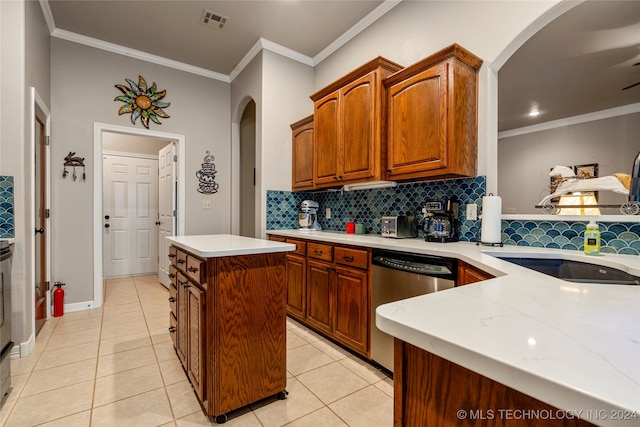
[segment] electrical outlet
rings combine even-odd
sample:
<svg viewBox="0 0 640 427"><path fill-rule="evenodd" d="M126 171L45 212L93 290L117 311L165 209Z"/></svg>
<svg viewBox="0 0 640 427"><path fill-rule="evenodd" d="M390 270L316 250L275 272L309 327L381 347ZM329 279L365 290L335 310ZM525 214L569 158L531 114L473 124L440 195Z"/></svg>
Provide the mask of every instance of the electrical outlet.
<svg viewBox="0 0 640 427"><path fill-rule="evenodd" d="M477 220L477 206L475 203L471 203L466 205L466 219L469 220Z"/></svg>
<svg viewBox="0 0 640 427"><path fill-rule="evenodd" d="M202 203L202 208L205 209L210 209L212 208L212 204L211 200L203 200Z"/></svg>
<svg viewBox="0 0 640 427"><path fill-rule="evenodd" d="M331 219L331 210L330 208L326 208L325 214L325 218L327 219Z"/></svg>

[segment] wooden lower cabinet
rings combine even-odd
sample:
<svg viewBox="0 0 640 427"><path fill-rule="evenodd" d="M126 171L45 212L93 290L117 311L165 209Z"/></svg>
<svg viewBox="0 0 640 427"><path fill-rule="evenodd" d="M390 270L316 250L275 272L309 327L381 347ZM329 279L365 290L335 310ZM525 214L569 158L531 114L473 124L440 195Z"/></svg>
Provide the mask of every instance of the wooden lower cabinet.
<svg viewBox="0 0 640 427"><path fill-rule="evenodd" d="M332 333L332 300L334 276L333 271L333 264L325 262L309 259L307 262L307 293L308 297L307 304L307 314L306 323L318 331L330 336Z"/></svg>
<svg viewBox="0 0 640 427"><path fill-rule="evenodd" d="M554 415L558 409L534 398L398 339L395 339L394 370L394 426L441 426L445 427L474 426L482 425L487 427L508 425L509 427L532 426L592 426L592 424L580 419L531 419L531 417L508 417L514 411L551 411ZM459 417L460 410L465 410L466 417Z"/></svg>
<svg viewBox="0 0 640 427"><path fill-rule="evenodd" d="M181 363L203 407L208 415L224 421L227 413L270 396L284 396L286 385L286 270L285 253L275 253L200 259L187 253L180 257L180 248L172 259L177 272L175 277L177 288L176 315L170 314L170 323L175 329L175 349ZM181 263L176 261L186 257L186 261Z"/></svg>
<svg viewBox="0 0 640 427"><path fill-rule="evenodd" d="M362 354L367 354L369 308L367 287L368 283L368 275L366 271L342 267L335 267L335 274L334 320L333 335L339 341Z"/></svg>

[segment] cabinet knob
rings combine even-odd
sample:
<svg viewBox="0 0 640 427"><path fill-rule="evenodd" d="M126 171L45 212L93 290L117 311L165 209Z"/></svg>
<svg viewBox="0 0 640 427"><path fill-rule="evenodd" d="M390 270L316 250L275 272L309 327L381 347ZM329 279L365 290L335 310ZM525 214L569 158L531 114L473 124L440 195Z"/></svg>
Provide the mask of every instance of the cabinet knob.
<svg viewBox="0 0 640 427"><path fill-rule="evenodd" d="M185 260L183 259L178 259L177 262L179 264L184 264L185 262Z"/></svg>
<svg viewBox="0 0 640 427"><path fill-rule="evenodd" d="M192 266L189 266L187 269L188 271L192 273L196 273L198 270L199 269Z"/></svg>
<svg viewBox="0 0 640 427"><path fill-rule="evenodd" d="M172 279L176 277L176 275L172 273L169 273L168 276L171 280Z"/></svg>
<svg viewBox="0 0 640 427"><path fill-rule="evenodd" d="M169 254L168 255L169 258L173 258L176 257L176 254L171 253Z"/></svg>
<svg viewBox="0 0 640 427"><path fill-rule="evenodd" d="M172 303L176 301L176 299L172 297L171 297L167 300Z"/></svg>
<svg viewBox="0 0 640 427"><path fill-rule="evenodd" d="M354 261L354 257L352 256L348 256L346 255L343 257L345 261L349 262L353 262Z"/></svg>
<svg viewBox="0 0 640 427"><path fill-rule="evenodd" d="M175 333L176 329L176 328L172 326L168 328L168 329L170 333Z"/></svg>

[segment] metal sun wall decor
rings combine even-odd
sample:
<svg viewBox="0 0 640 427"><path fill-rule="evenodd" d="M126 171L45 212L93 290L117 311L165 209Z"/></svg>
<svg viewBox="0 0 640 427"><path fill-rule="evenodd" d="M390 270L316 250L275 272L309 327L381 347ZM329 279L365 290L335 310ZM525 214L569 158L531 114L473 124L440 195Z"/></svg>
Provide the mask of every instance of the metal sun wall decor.
<svg viewBox="0 0 640 427"><path fill-rule="evenodd" d="M202 169L197 171L196 175L199 181L199 187L197 191L204 194L214 194L218 192L219 184L215 182L215 176L217 172L215 168L215 164L213 162L216 158L207 151L204 157L204 163L201 163Z"/></svg>
<svg viewBox="0 0 640 427"><path fill-rule="evenodd" d="M82 180L86 182L86 175L85 171L84 158L78 157L80 156L75 156L76 152L70 152L64 159L62 178L66 178L69 172L66 166L73 167L72 177L75 182L77 179L76 167L82 167Z"/></svg>
<svg viewBox="0 0 640 427"><path fill-rule="evenodd" d="M118 84L114 86L124 94L115 98L114 101L120 101L126 104L121 106L117 114L122 115L131 112L131 121L135 126L137 118L140 118L142 124L148 129L150 120L157 124L161 124L158 118L171 118L163 109L169 107L170 103L160 101L166 96L166 90L158 92L155 81L151 87L147 87L147 81L140 75L138 84L129 79L125 79L129 87Z"/></svg>

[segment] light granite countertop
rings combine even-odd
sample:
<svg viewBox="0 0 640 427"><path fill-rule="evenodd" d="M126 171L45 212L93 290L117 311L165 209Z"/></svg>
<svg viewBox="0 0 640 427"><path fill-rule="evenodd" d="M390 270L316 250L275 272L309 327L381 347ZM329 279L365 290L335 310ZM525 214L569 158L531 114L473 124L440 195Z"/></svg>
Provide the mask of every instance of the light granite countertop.
<svg viewBox="0 0 640 427"><path fill-rule="evenodd" d="M376 309L376 325L386 333L598 425L640 425L640 286L572 283L542 274L497 258L503 256L568 259L613 267L640 277L640 256L605 254L595 257L576 251L510 246L500 247L478 246L474 243L430 243L420 239L390 239L374 235L358 235L333 232L302 232L294 230L268 232L268 234L423 254L458 258L498 277L485 281L383 305ZM626 417L630 419L618 421L614 418Z"/></svg>
<svg viewBox="0 0 640 427"><path fill-rule="evenodd" d="M220 234L218 235L173 236L166 238L173 244L183 249L203 258L208 258L230 256L250 255L268 253L286 252L295 250L295 245L279 242L227 234Z"/></svg>

